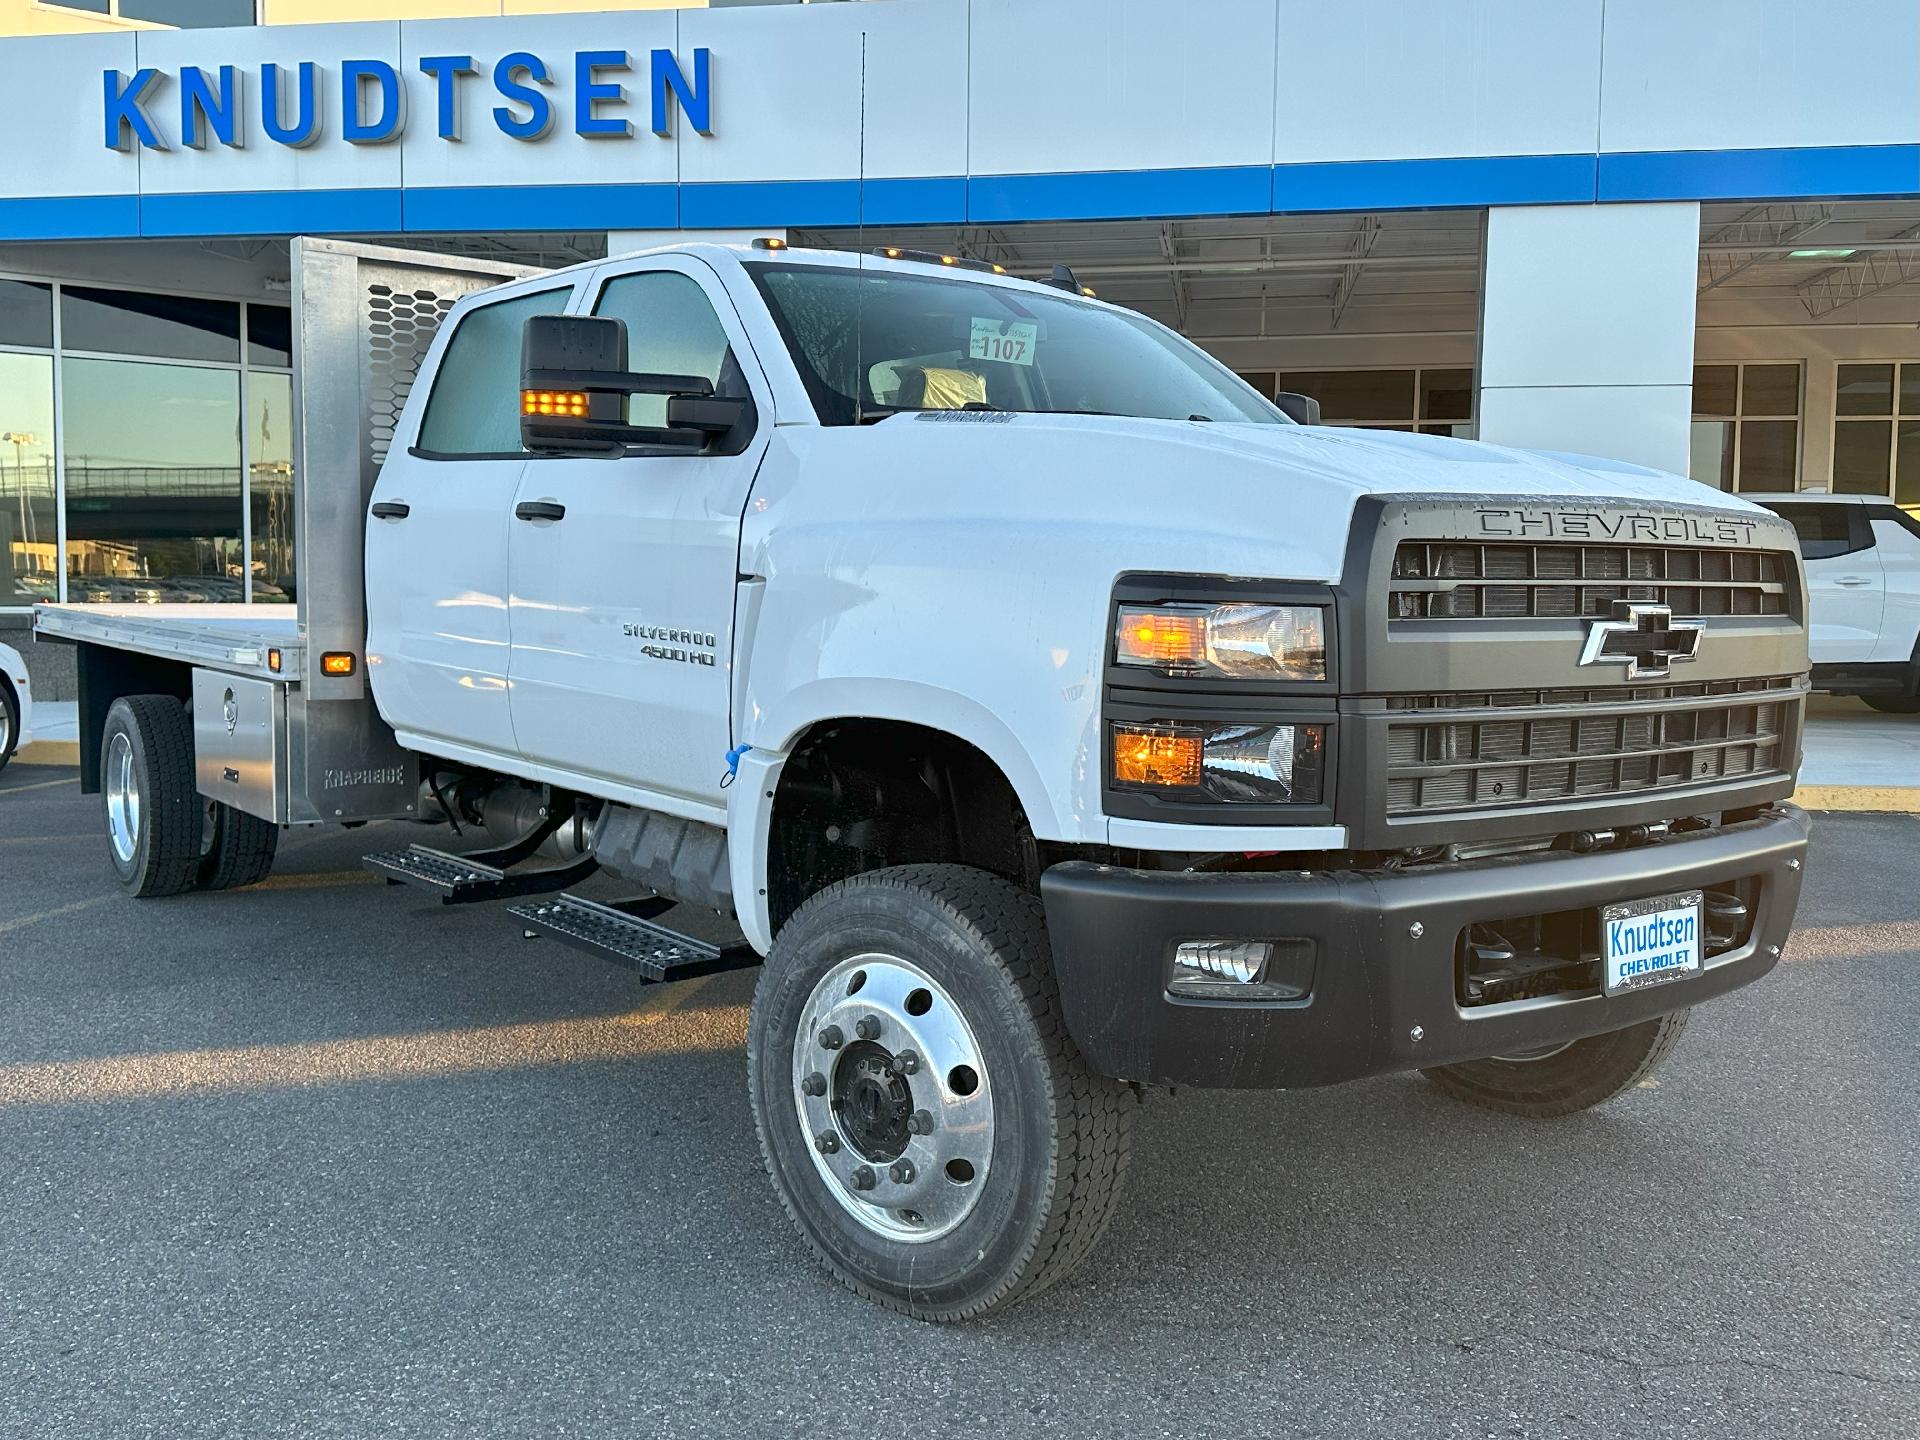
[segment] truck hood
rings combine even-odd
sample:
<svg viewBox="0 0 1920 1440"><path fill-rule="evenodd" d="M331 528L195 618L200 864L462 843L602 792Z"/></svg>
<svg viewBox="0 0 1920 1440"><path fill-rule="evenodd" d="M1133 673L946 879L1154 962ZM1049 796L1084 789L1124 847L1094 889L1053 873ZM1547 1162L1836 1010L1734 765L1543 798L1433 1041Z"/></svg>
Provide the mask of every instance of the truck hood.
<svg viewBox="0 0 1920 1440"><path fill-rule="evenodd" d="M1565 496L1590 502L1607 498L1764 514L1760 507L1681 476L1607 458L1521 449L1486 443L1391 431L1339 427L1187 423L1113 417L1020 415L1016 427L1040 435L1069 432L1078 445L1120 444L1138 456L1140 446L1190 451L1199 468L1226 479L1237 471L1264 472L1268 480L1288 476L1342 488L1353 496L1388 493L1445 496Z"/></svg>

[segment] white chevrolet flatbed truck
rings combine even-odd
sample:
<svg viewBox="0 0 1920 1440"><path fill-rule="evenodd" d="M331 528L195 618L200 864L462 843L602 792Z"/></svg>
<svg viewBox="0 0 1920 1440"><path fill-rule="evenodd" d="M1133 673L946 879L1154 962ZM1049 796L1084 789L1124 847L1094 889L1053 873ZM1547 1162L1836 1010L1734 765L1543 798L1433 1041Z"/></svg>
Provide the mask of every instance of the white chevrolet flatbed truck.
<svg viewBox="0 0 1920 1440"><path fill-rule="evenodd" d="M443 830L441 842L367 856L374 870L457 903L504 899L521 928L571 941L657 981L759 964L746 1059L765 1167L801 1235L835 1276L871 1299L932 1320L984 1315L1056 1281L1091 1249L1116 1205L1136 1106L1152 1086L1303 1087L1416 1068L1459 1099L1524 1117L1566 1115L1629 1089L1670 1051L1691 1008L1759 978L1778 960L1797 904L1809 822L1791 805L1808 683L1805 581L1791 526L1748 502L1632 465L1432 437L1319 428L1297 396L1276 407L1174 332L1082 292L1064 272L1036 283L953 257L687 245L547 273L312 239L294 243L298 607L41 606L39 634L78 645L84 786L101 794L113 871L139 897L248 884L266 876L283 826L409 820ZM735 917L740 941L709 945L673 928L676 905ZM597 870L633 892L615 904L569 893Z"/></svg>

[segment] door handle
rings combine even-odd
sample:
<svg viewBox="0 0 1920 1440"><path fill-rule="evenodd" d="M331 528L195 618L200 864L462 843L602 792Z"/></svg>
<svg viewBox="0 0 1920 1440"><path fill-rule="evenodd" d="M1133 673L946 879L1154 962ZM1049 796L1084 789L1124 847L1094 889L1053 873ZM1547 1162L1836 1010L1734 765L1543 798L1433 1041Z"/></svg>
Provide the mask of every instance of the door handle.
<svg viewBox="0 0 1920 1440"><path fill-rule="evenodd" d="M410 513L410 505L403 501L384 501L373 504L370 511L373 517L385 520L398 520L407 518Z"/></svg>
<svg viewBox="0 0 1920 1440"><path fill-rule="evenodd" d="M1865 587L1871 584L1871 580L1865 577L1851 576L1835 578L1832 583L1837 587L1846 588L1858 588Z"/></svg>
<svg viewBox="0 0 1920 1440"><path fill-rule="evenodd" d="M515 511L516 518L525 521L557 521L563 519L566 513L565 505L551 501L530 501L517 504Z"/></svg>

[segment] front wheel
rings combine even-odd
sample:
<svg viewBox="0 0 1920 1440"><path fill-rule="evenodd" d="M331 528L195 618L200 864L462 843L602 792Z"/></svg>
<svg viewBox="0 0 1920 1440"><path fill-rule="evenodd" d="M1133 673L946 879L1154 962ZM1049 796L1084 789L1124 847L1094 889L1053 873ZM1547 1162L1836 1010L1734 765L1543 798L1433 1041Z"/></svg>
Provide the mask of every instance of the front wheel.
<svg viewBox="0 0 1920 1440"><path fill-rule="evenodd" d="M1451 1097L1487 1109L1530 1118L1551 1118L1571 1114L1610 1100L1642 1081L1667 1057L1685 1029L1689 1011L1683 1011L1538 1052L1491 1058L1426 1069L1421 1073Z"/></svg>
<svg viewBox="0 0 1920 1440"><path fill-rule="evenodd" d="M1087 1254L1109 1222L1123 1178L1136 1097L1130 1087L1092 1072L1066 1032L1054 986L1040 901L999 877L958 865L898 867L855 877L816 895L782 928L757 985L749 1034L750 1097L764 1160L780 1199L807 1243L838 1278L861 1295L921 1319L967 1320L1013 1305L1063 1276Z"/></svg>

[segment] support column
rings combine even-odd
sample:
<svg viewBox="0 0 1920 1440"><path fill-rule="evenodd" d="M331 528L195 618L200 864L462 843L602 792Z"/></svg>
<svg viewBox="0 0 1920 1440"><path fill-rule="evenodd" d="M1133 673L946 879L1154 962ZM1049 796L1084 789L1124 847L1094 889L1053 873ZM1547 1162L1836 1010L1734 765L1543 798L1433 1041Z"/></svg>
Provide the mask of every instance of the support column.
<svg viewBox="0 0 1920 1440"><path fill-rule="evenodd" d="M607 235L607 256L612 257L670 244L709 243L732 245L746 244L757 238L787 238L786 227L761 227L755 228L652 230L631 230L609 231Z"/></svg>
<svg viewBox="0 0 1920 1440"><path fill-rule="evenodd" d="M1594 454L1685 474L1688 466L1700 222L1698 203L1676 203L1494 208L1488 212L1483 258L1477 416L1480 439L1516 446Z"/></svg>

